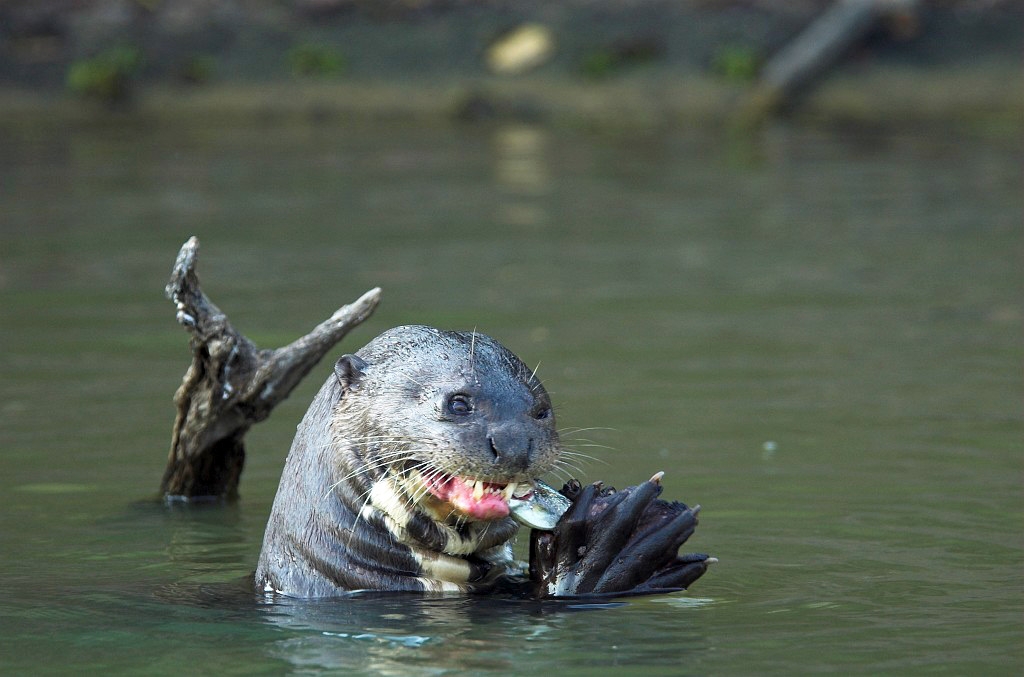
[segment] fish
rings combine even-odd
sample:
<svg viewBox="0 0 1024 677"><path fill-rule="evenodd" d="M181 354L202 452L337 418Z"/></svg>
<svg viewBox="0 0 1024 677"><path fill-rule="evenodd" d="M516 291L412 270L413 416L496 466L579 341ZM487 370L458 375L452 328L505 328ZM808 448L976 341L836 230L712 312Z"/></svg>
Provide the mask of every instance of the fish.
<svg viewBox="0 0 1024 677"><path fill-rule="evenodd" d="M544 482L537 480L530 484L524 483L518 486L509 499L508 504L512 517L521 524L534 529L549 531L553 529L561 517L572 505L572 501Z"/></svg>

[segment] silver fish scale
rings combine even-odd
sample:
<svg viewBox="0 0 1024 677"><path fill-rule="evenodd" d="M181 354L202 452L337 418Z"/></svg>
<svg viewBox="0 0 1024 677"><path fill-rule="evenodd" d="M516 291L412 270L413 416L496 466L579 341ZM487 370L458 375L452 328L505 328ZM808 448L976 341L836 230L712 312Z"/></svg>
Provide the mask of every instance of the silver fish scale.
<svg viewBox="0 0 1024 677"><path fill-rule="evenodd" d="M509 501L509 508L514 519L522 524L531 528L543 530L552 530L558 521L571 505L571 501L553 488L540 481L535 481L533 491L525 497L519 498L513 496Z"/></svg>

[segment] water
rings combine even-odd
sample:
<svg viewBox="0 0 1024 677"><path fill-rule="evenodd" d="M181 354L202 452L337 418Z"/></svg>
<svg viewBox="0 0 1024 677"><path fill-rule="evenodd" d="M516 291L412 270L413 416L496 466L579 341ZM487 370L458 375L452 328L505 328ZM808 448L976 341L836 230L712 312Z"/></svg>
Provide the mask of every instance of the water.
<svg viewBox="0 0 1024 677"><path fill-rule="evenodd" d="M1018 674L1024 665L1021 451L1020 152L1014 145L934 134L828 132L777 127L749 136L692 131L605 135L527 127L275 126L208 129L184 122L171 130L141 123L111 129L5 128L0 133L0 491L0 564L6 583L0 614L0 671L177 674L189 669L238 674L351 672L368 674L561 673L707 674L878 673ZM703 504L702 525L686 549L711 552L722 561L687 593L625 600L601 607L502 600L374 597L313 603L256 604L246 588L293 428L329 370L324 364L248 438L249 457L237 506L169 509L154 503L174 417L171 397L188 363L187 338L161 292L178 248L191 233L201 239L199 271L207 293L262 347L285 344L370 287L384 287L383 306L335 352L352 350L390 326L415 322L488 332L536 366L554 397L560 427L594 427L566 443L599 459L584 467L585 478L630 485L665 469L666 496Z"/></svg>

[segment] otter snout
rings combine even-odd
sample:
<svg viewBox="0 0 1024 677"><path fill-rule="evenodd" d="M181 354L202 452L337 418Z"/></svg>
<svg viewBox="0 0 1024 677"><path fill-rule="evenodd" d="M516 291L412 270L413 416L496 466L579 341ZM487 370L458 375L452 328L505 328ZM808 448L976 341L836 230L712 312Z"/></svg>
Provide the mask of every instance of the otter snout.
<svg viewBox="0 0 1024 677"><path fill-rule="evenodd" d="M532 463L534 448L534 438L529 435L524 435L520 426L502 427L490 430L487 439L496 462L509 471L522 472L528 469Z"/></svg>

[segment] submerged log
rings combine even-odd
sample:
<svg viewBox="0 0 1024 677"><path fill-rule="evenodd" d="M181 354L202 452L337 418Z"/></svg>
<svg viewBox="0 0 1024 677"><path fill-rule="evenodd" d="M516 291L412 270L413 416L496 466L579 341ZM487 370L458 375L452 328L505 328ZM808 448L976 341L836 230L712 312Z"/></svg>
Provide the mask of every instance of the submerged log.
<svg viewBox="0 0 1024 677"><path fill-rule="evenodd" d="M192 361L174 398L177 410L168 462L161 485L161 492L167 501L186 501L237 498L237 488L245 457L243 437L253 424L265 419L276 405L285 399L302 379L336 343L372 314L380 299L380 288L372 289L354 302L341 308L306 335L286 346L276 349L259 349L248 339L234 329L227 317L202 291L195 271L199 242L193 236L181 248L165 291L167 297L177 306L177 320L191 335Z"/></svg>

